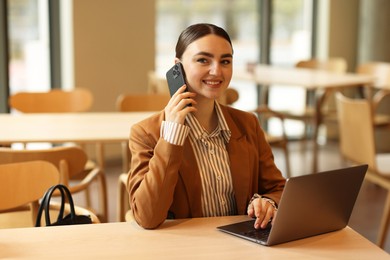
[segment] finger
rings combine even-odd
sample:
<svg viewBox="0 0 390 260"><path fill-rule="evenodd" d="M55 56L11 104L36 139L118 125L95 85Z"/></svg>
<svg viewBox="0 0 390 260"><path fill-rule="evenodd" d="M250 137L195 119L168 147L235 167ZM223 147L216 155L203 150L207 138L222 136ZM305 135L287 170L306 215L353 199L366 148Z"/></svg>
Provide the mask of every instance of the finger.
<svg viewBox="0 0 390 260"><path fill-rule="evenodd" d="M261 225L265 215L264 208L264 204L262 199L256 199L250 204L252 205L254 217L256 217L255 224L254 222L254 227L257 229L261 228Z"/></svg>
<svg viewBox="0 0 390 260"><path fill-rule="evenodd" d="M253 217L255 216L254 211L253 202L249 204L247 210L247 212L248 216Z"/></svg>
<svg viewBox="0 0 390 260"><path fill-rule="evenodd" d="M184 85L180 87L172 96L168 103L168 107L169 105L174 106L176 106L179 102L181 99L182 98L177 98L182 94L180 93L184 93L186 89L186 85Z"/></svg>
<svg viewBox="0 0 390 260"><path fill-rule="evenodd" d="M255 214L256 218L261 219L263 219L265 217L266 211L265 213L266 205L263 199L257 199L253 201Z"/></svg>
<svg viewBox="0 0 390 260"><path fill-rule="evenodd" d="M174 94L172 97L174 97L180 94L181 93L185 92L186 88L187 88L185 84L179 88L178 89Z"/></svg>
<svg viewBox="0 0 390 260"><path fill-rule="evenodd" d="M265 216L260 225L262 229L263 228L266 228L269 222L270 222L273 215L273 211L274 211L273 207L268 207L266 211L266 212Z"/></svg>
<svg viewBox="0 0 390 260"><path fill-rule="evenodd" d="M256 219L255 224L255 228L266 228L269 222L273 216L274 214L274 209L268 202L263 199L259 199L258 201L254 201L254 208Z"/></svg>
<svg viewBox="0 0 390 260"><path fill-rule="evenodd" d="M178 106L180 107L176 110L180 110L184 107L189 104L196 104L196 101L193 99L196 95L196 93L192 92L180 92L181 89L179 89L172 97L169 102L168 105L172 107L172 109L173 109ZM185 104L183 107L183 100L185 100ZM186 100L189 99L191 100Z"/></svg>

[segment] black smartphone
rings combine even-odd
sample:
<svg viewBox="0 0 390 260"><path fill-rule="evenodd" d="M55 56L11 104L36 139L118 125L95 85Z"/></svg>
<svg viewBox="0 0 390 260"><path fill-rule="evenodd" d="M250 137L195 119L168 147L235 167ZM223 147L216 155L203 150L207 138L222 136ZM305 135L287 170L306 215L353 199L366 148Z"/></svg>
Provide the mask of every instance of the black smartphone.
<svg viewBox="0 0 390 260"><path fill-rule="evenodd" d="M171 97L180 87L182 87L185 83L186 85L185 74L183 67L181 63L176 63L173 67L168 70L166 74L166 78L167 80L170 93Z"/></svg>

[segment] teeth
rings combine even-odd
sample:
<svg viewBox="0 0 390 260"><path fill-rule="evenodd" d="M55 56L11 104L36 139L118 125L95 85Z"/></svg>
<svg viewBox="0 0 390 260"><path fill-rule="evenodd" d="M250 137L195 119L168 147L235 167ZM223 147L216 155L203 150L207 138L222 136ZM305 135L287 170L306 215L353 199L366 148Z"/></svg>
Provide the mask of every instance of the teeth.
<svg viewBox="0 0 390 260"><path fill-rule="evenodd" d="M206 84L212 85L216 85L220 83L219 81L205 81Z"/></svg>

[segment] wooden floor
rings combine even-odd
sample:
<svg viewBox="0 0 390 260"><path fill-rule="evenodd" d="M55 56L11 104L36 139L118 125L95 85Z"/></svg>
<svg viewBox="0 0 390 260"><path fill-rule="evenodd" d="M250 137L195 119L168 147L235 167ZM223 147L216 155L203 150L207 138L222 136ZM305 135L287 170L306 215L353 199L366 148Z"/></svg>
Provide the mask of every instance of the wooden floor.
<svg viewBox="0 0 390 260"><path fill-rule="evenodd" d="M386 191L370 183L364 182L360 193L356 203L350 220L349 225L358 232L369 240L375 242L386 195ZM292 176L311 174L311 164L312 158L310 146L303 147L301 143L295 142L290 145ZM118 177L121 172L121 161L116 162L107 162L107 166L106 170L108 186L109 200L109 222L117 221L117 217L116 213L117 207L117 183ZM338 168L346 166L346 163L342 161L339 155L337 143L329 143L320 147L319 168L320 171ZM285 167L283 154L276 149L274 151L276 163L283 173ZM390 237L388 236L385 250L390 253Z"/></svg>

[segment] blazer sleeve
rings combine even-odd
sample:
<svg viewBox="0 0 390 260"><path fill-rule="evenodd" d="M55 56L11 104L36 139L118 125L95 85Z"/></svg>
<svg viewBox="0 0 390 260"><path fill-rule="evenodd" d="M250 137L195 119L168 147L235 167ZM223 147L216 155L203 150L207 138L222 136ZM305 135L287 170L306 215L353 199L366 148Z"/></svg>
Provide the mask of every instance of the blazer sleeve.
<svg viewBox="0 0 390 260"><path fill-rule="evenodd" d="M178 180L178 171L183 155L182 146L172 145L159 136L159 130L160 122L155 118L138 123L132 127L130 135L129 146L131 153L131 168L129 174L127 185L129 193L130 202L130 206L135 219L140 226L150 229L158 227L167 217L167 213L172 203L176 184Z"/></svg>
<svg viewBox="0 0 390 260"><path fill-rule="evenodd" d="M266 139L265 134L257 120L256 127L256 134L258 142L259 158L258 162L259 164L258 193L273 200L278 204L280 200L285 184L285 179L276 165L274 160L274 156L271 147Z"/></svg>

